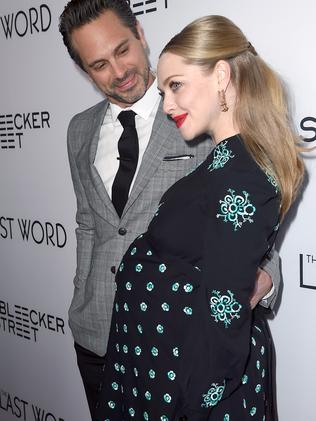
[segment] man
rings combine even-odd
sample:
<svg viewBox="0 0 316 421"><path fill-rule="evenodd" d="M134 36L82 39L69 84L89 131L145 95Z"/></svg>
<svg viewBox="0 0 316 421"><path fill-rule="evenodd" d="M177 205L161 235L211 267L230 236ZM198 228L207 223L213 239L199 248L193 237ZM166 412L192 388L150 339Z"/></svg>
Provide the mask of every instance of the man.
<svg viewBox="0 0 316 421"><path fill-rule="evenodd" d="M92 416L96 404L98 389L101 383L115 291L115 274L124 252L135 237L145 231L157 207L162 194L175 182L197 166L208 154L212 145L209 139L187 145L181 138L175 125L163 115L154 75L150 68L145 37L127 2L123 0L72 0L67 4L60 20L60 29L65 44L71 57L88 75L106 97L104 101L77 115L71 120L68 131L68 144L69 158L74 188L77 199L77 269L74 281L75 289L69 315L70 326L74 337L78 363ZM120 145L126 129L120 124L121 110L134 110L138 142L130 153L133 158L125 159ZM253 307L271 288L271 278L265 271L272 275L276 288L279 282L278 258L275 254L260 273L251 303ZM125 162L134 163L135 173L129 181L127 194L124 200L124 189L118 181ZM130 138L133 129L129 127ZM126 138L127 144L133 140Z"/></svg>

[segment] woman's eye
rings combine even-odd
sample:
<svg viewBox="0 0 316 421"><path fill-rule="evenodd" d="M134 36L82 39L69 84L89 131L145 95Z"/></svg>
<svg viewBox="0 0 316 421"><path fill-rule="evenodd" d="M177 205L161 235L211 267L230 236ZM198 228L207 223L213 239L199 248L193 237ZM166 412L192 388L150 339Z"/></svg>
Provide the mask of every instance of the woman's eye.
<svg viewBox="0 0 316 421"><path fill-rule="evenodd" d="M171 87L169 88L173 91L175 91L182 86L182 83L177 81L172 81L169 86Z"/></svg>

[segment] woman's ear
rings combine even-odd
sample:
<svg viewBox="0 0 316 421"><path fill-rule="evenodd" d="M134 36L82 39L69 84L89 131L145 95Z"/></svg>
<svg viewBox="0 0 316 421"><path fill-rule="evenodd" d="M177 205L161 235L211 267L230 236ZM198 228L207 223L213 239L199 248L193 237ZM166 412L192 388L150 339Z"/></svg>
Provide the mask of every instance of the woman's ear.
<svg viewBox="0 0 316 421"><path fill-rule="evenodd" d="M214 70L217 80L218 85L218 89L226 91L228 85L230 81L231 76L230 67L228 62L224 60L219 60L216 64Z"/></svg>

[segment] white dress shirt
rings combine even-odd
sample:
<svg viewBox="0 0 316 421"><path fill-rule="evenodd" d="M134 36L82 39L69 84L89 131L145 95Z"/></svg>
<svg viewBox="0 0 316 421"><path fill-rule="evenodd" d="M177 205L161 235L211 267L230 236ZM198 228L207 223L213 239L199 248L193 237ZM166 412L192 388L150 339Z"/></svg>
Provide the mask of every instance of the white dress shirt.
<svg viewBox="0 0 316 421"><path fill-rule="evenodd" d="M139 143L139 155L137 167L130 189L131 191L145 151L148 145L153 125L160 101L160 97L158 92L156 78L155 80L142 98L130 107L123 109L117 105L110 103L105 115L103 123L101 127L100 135L94 164L105 186L110 199L112 195L112 186L119 167L119 161L118 142L123 130L123 128L117 117L121 111L132 110L136 113L135 120Z"/></svg>

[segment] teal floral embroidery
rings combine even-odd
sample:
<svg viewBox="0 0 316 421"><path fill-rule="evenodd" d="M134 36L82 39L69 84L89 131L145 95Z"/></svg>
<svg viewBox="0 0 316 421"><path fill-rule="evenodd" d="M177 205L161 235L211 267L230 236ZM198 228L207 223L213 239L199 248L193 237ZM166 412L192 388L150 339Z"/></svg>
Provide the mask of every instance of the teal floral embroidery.
<svg viewBox="0 0 316 421"><path fill-rule="evenodd" d="M261 375L263 379L265 376L265 369L263 369Z"/></svg>
<svg viewBox="0 0 316 421"><path fill-rule="evenodd" d="M183 286L185 292L189 293L193 291L193 286L190 284L186 284L185 286L184 284L184 288Z"/></svg>
<svg viewBox="0 0 316 421"><path fill-rule="evenodd" d="M257 360L256 365L257 369L260 370L260 362L261 361Z"/></svg>
<svg viewBox="0 0 316 421"><path fill-rule="evenodd" d="M128 332L128 328L126 324L125 325L124 323L123 328L124 333L127 333Z"/></svg>
<svg viewBox="0 0 316 421"><path fill-rule="evenodd" d="M279 191L279 187L275 178L272 174L267 171L265 171L265 173L270 184L275 188L275 192L278 193Z"/></svg>
<svg viewBox="0 0 316 421"><path fill-rule="evenodd" d="M141 264L137 264L135 268L136 272L141 272L141 271L143 267Z"/></svg>
<svg viewBox="0 0 316 421"><path fill-rule="evenodd" d="M252 336L251 341L254 346L256 346L256 341L254 337L253 338Z"/></svg>
<svg viewBox="0 0 316 421"><path fill-rule="evenodd" d="M256 211L256 208L250 203L249 199L249 195L246 191L242 191L242 195L239 194L235 195L235 190L231 189L227 189L230 194L225 195L224 200L219 201L220 205L220 209L222 213L219 213L215 216L218 218L222 217L224 220L224 222L231 222L234 226L234 231L236 231L246 222L254 223L252 217Z"/></svg>
<svg viewBox="0 0 316 421"><path fill-rule="evenodd" d="M148 291L152 291L154 288L154 284L152 282L148 282L146 288Z"/></svg>
<svg viewBox="0 0 316 421"><path fill-rule="evenodd" d="M234 318L238 319L240 317L239 313L242 307L242 305L235 300L234 295L230 290L227 290L228 295L221 295L220 291L213 290L212 292L213 294L210 299L211 315L217 323L219 322L223 322L226 328L231 324L231 322Z"/></svg>
<svg viewBox="0 0 316 421"><path fill-rule="evenodd" d="M246 384L248 381L248 376L245 374L242 378L242 384Z"/></svg>
<svg viewBox="0 0 316 421"><path fill-rule="evenodd" d="M126 355L128 352L128 346L127 345L123 345L123 351Z"/></svg>
<svg viewBox="0 0 316 421"><path fill-rule="evenodd" d="M136 387L135 386L132 390L133 395L136 397L138 396L138 391Z"/></svg>
<svg viewBox="0 0 316 421"><path fill-rule="evenodd" d="M262 387L260 384L257 384L255 389L256 393L259 393L261 391Z"/></svg>
<svg viewBox="0 0 316 421"><path fill-rule="evenodd" d="M212 164L210 164L208 168L210 172L216 169L223 168L226 163L236 155L233 155L231 150L230 150L226 147L227 143L227 141L224 142L222 142L215 147L213 154L213 160Z"/></svg>
<svg viewBox="0 0 316 421"><path fill-rule="evenodd" d="M172 399L170 395L167 393L164 395L164 400L166 403L170 403Z"/></svg>
<svg viewBox="0 0 316 421"><path fill-rule="evenodd" d="M152 347L151 352L153 356L157 357L159 352L158 353L158 349L156 347Z"/></svg>
<svg viewBox="0 0 316 421"><path fill-rule="evenodd" d="M108 405L111 409L114 409L115 407L115 403L112 401L110 401L109 400Z"/></svg>
<svg viewBox="0 0 316 421"><path fill-rule="evenodd" d="M177 292L179 288L179 286L180 286L178 282L177 282L173 284L172 287L172 291Z"/></svg>
<svg viewBox="0 0 316 421"><path fill-rule="evenodd" d="M224 417L223 421L230 421L230 415L229 414L225 414Z"/></svg>
<svg viewBox="0 0 316 421"><path fill-rule="evenodd" d="M129 310L128 304L126 303L124 303L124 310L128 312Z"/></svg>
<svg viewBox="0 0 316 421"><path fill-rule="evenodd" d="M166 265L164 264L160 264L159 267L159 271L163 273L163 271L164 273L166 269Z"/></svg>
<svg viewBox="0 0 316 421"><path fill-rule="evenodd" d="M155 371L152 369L150 369L148 373L150 378L153 379L155 378Z"/></svg>
<svg viewBox="0 0 316 421"><path fill-rule="evenodd" d="M260 351L262 356L263 354L264 356L265 350L264 346L262 346Z"/></svg>
<svg viewBox="0 0 316 421"><path fill-rule="evenodd" d="M126 286L126 289L130 291L132 288L132 284L129 282L127 282L125 286Z"/></svg>
<svg viewBox="0 0 316 421"><path fill-rule="evenodd" d="M254 325L255 329L261 333L262 332L260 328L258 326Z"/></svg>
<svg viewBox="0 0 316 421"><path fill-rule="evenodd" d="M161 306L164 312L165 311L169 311L170 307L167 303L163 303Z"/></svg>
<svg viewBox="0 0 316 421"><path fill-rule="evenodd" d="M145 392L145 397L147 400L151 400L151 393L148 391Z"/></svg>
<svg viewBox="0 0 316 421"><path fill-rule="evenodd" d="M116 347L116 351L119 352L119 344L117 342Z"/></svg>
<svg viewBox="0 0 316 421"><path fill-rule="evenodd" d="M137 368L134 367L134 373L135 377L138 377L138 372Z"/></svg>
<svg viewBox="0 0 316 421"><path fill-rule="evenodd" d="M135 254L137 250L135 246L131 251L131 253L129 254L134 255Z"/></svg>
<svg viewBox="0 0 316 421"><path fill-rule="evenodd" d="M160 324L158 324L156 328L157 332L161 334L164 332L164 327Z"/></svg>
<svg viewBox="0 0 316 421"><path fill-rule="evenodd" d="M113 382L112 385L113 390L117 391L119 387L117 383L115 382Z"/></svg>
<svg viewBox="0 0 316 421"><path fill-rule="evenodd" d="M201 406L207 408L213 407L214 406L219 402L222 397L223 393L225 389L225 380L223 385L219 385L216 383L212 383L211 387L206 394L203 394L203 402Z"/></svg>
<svg viewBox="0 0 316 421"><path fill-rule="evenodd" d="M119 267L119 271L122 272L124 268L124 263L122 262Z"/></svg>
<svg viewBox="0 0 316 421"><path fill-rule="evenodd" d="M142 311L146 311L148 307L146 303L142 302L140 305L140 307Z"/></svg>
<svg viewBox="0 0 316 421"><path fill-rule="evenodd" d="M170 380L173 381L175 380L176 376L175 372L171 370L171 371L168 372L167 375Z"/></svg>
<svg viewBox="0 0 316 421"><path fill-rule="evenodd" d="M120 368L121 373L124 374L125 374L125 366L123 365L121 365Z"/></svg>
<svg viewBox="0 0 316 421"><path fill-rule="evenodd" d="M246 399L243 399L243 407L246 409L247 406Z"/></svg>
<svg viewBox="0 0 316 421"><path fill-rule="evenodd" d="M147 421L149 420L149 416L147 412L145 411L143 414L144 420Z"/></svg>
<svg viewBox="0 0 316 421"><path fill-rule="evenodd" d="M143 330L142 325L138 324L137 327L139 333L142 334L143 332Z"/></svg>
<svg viewBox="0 0 316 421"><path fill-rule="evenodd" d="M178 347L174 347L173 350L173 355L176 357L180 356L179 355L179 351Z"/></svg>
<svg viewBox="0 0 316 421"><path fill-rule="evenodd" d="M255 415L257 411L256 407L252 407L249 413L250 413L251 416L254 416Z"/></svg>
<svg viewBox="0 0 316 421"><path fill-rule="evenodd" d="M120 371L120 367L118 363L116 363L115 362L114 367L116 371Z"/></svg>
<svg viewBox="0 0 316 421"><path fill-rule="evenodd" d="M168 417L164 415L163 414L160 418L161 421L168 421Z"/></svg>
<svg viewBox="0 0 316 421"><path fill-rule="evenodd" d="M132 417L136 416L135 415L135 410L133 408L129 408L129 413L131 416Z"/></svg>
<svg viewBox="0 0 316 421"><path fill-rule="evenodd" d="M193 313L193 311L191 307L185 307L183 310L185 314L191 316Z"/></svg>
<svg viewBox="0 0 316 421"><path fill-rule="evenodd" d="M152 251L148 250L146 254L148 255L146 256L152 256L153 252L152 254Z"/></svg>
<svg viewBox="0 0 316 421"><path fill-rule="evenodd" d="M135 349L135 353L138 357L140 355L142 351L140 347L138 346L136 346Z"/></svg>
<svg viewBox="0 0 316 421"><path fill-rule="evenodd" d="M116 312L119 312L119 306L117 302L115 305L115 308Z"/></svg>

